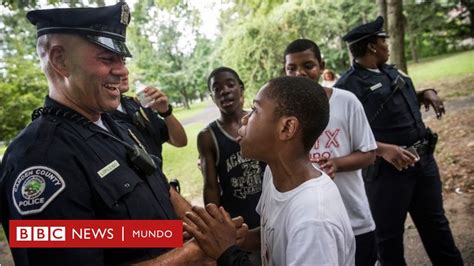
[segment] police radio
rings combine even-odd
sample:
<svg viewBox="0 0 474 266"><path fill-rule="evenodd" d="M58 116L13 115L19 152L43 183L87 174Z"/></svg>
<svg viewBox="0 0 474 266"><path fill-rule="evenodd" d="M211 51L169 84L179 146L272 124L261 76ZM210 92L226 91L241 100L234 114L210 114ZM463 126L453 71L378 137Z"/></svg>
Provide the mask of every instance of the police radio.
<svg viewBox="0 0 474 266"><path fill-rule="evenodd" d="M141 148L136 145L131 146L131 145L127 143L127 144L132 147L127 147L127 154L131 164L141 171L146 175L150 175L154 173L157 169L157 167L152 157L146 152Z"/></svg>

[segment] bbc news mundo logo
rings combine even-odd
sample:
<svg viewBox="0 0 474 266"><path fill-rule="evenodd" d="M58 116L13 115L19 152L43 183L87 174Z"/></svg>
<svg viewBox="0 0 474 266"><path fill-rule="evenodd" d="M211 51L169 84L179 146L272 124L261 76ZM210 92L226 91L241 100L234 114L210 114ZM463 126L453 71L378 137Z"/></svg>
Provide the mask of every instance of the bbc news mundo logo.
<svg viewBox="0 0 474 266"><path fill-rule="evenodd" d="M75 248L84 247L107 248L142 248L146 247L161 248L169 248L182 247L183 243L183 229L181 220L11 220L9 233L10 239L10 246L13 248Z"/></svg>

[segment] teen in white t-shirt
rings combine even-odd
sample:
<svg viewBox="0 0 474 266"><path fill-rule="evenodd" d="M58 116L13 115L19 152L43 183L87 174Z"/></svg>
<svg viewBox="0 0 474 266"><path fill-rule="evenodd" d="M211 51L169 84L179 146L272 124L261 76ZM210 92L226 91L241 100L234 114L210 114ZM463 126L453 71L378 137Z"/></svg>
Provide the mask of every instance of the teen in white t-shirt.
<svg viewBox="0 0 474 266"><path fill-rule="evenodd" d="M312 161L319 164L322 169L330 176L334 178L347 210L356 239L356 256L355 261L356 265L374 265L376 260L375 225L370 210L361 173L361 169L373 163L375 156L376 143L362 106L358 99L352 94L338 89L324 88L329 99L330 111L330 117L328 125L311 149L309 156ZM285 51L285 72L287 76L300 76L318 82L324 69L324 62L321 57L319 48L314 42L304 39L298 39L289 44Z"/></svg>
<svg viewBox="0 0 474 266"><path fill-rule="evenodd" d="M274 186L271 170L267 167L264 175L263 186L263 191L256 211L261 215L261 247L262 261L264 265L354 265L355 241L347 213L337 188L333 181L324 172L318 178L310 179L290 191L280 192Z"/></svg>

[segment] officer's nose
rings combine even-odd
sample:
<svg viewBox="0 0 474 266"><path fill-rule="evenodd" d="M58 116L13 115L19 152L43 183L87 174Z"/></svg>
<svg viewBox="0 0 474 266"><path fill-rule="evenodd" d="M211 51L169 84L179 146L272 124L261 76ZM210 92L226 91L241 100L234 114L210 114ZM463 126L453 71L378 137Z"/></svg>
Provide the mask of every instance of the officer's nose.
<svg viewBox="0 0 474 266"><path fill-rule="evenodd" d="M121 60L115 64L111 72L112 72L112 74L117 76L124 77L128 76L129 72L128 69L125 64L124 60Z"/></svg>

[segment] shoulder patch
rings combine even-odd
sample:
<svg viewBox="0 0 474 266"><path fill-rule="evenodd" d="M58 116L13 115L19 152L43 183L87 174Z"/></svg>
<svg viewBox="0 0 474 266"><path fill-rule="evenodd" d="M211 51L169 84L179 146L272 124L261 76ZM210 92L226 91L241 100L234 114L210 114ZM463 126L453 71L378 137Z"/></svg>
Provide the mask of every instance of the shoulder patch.
<svg viewBox="0 0 474 266"><path fill-rule="evenodd" d="M34 166L26 169L18 175L14 183L12 191L12 198L16 208L21 215L28 215L42 212L50 203L52 201L65 189L66 185L62 177L53 169L43 166Z"/></svg>
<svg viewBox="0 0 474 266"><path fill-rule="evenodd" d="M397 69L400 74L405 77L409 77L408 78L410 77L405 73L399 69Z"/></svg>

